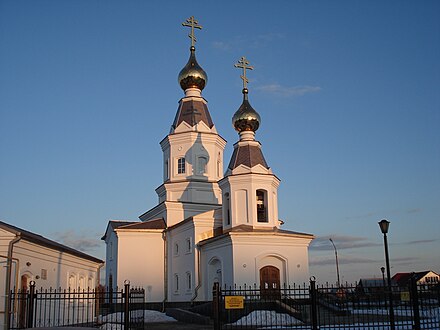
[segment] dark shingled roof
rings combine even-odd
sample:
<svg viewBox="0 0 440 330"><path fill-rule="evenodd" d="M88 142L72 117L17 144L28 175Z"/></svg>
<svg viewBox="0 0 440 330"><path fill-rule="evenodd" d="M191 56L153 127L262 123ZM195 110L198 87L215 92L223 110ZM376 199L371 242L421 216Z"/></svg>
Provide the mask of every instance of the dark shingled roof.
<svg viewBox="0 0 440 330"><path fill-rule="evenodd" d="M265 167L265 168L269 168L266 162L260 147L258 146L245 145L243 146L237 146L234 150L231 160L228 166L228 168L232 170L242 164L250 168L254 166L259 164Z"/></svg>
<svg viewBox="0 0 440 330"><path fill-rule="evenodd" d="M118 228L123 229L165 229L166 227L164 220L161 218L157 219L153 219L148 221L140 222L135 222L119 226Z"/></svg>
<svg viewBox="0 0 440 330"><path fill-rule="evenodd" d="M193 126L201 121L203 121L209 128L213 128L213 123L207 106L202 100L198 101L198 100L191 99L184 101L180 101L179 107L173 124L173 128L178 127L184 120L188 125Z"/></svg>
<svg viewBox="0 0 440 330"><path fill-rule="evenodd" d="M12 232L20 237L25 240L31 242L59 251L65 252L70 254L93 262L102 264L104 261L72 248L54 241L46 238L42 236L6 223L1 221L0 222L0 227L7 231Z"/></svg>

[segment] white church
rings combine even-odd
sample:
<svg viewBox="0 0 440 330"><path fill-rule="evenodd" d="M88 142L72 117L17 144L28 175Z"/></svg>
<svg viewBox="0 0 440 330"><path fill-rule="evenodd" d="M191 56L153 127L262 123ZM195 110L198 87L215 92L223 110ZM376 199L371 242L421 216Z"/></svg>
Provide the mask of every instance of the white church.
<svg viewBox="0 0 440 330"><path fill-rule="evenodd" d="M243 56L235 66L243 70L243 101L231 119L238 134L238 140L234 145L233 153L225 172L223 168L223 152L227 142L218 134L209 112L207 102L201 94L207 83L207 74L196 61L194 29L202 28L192 16L182 24L191 28L191 43L189 60L177 77L184 94L180 101L170 132L160 143L163 153L163 183L156 189L158 204L139 216L140 221L109 221L103 240L106 244L106 285L114 288L123 286L125 280L129 280L132 286L145 287L147 302L177 302L204 301L212 299L213 282L219 282L221 286L259 284L262 290L277 290L282 284L304 283L309 279L308 262L308 246L315 236L281 229L282 222L278 217L278 189L280 181L268 165L263 155L261 144L254 138L260 123L260 116L249 104L246 71L252 68Z"/></svg>

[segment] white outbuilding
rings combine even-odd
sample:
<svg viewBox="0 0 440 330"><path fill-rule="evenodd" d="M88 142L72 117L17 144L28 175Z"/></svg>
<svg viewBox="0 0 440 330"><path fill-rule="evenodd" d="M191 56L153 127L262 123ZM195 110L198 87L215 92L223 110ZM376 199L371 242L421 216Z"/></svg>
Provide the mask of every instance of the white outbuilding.
<svg viewBox="0 0 440 330"><path fill-rule="evenodd" d="M72 248L49 239L37 234L0 221L0 306L0 328L6 324L7 308L11 290L27 290L31 281L35 282L36 288L49 289L70 288L74 290L94 290L99 284L100 270L104 265L104 261Z"/></svg>

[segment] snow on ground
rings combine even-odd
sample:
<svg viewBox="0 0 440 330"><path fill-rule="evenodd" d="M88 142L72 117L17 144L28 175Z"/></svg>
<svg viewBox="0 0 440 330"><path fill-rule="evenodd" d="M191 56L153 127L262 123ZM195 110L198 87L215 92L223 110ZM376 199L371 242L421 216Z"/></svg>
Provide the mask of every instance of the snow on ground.
<svg viewBox="0 0 440 330"><path fill-rule="evenodd" d="M163 313L157 311L151 310L139 310L131 312L131 319L134 321L142 321L142 312L143 314L143 323L155 323L172 322L176 322L177 320ZM123 330L124 328L123 324L111 323L112 322L123 322L124 318L124 313L122 312L115 313L106 315L101 318L102 322L106 322L99 329L106 330Z"/></svg>
<svg viewBox="0 0 440 330"><path fill-rule="evenodd" d="M261 329L287 329L291 329L291 325L301 325L301 321L287 314L277 313L274 311L256 310L229 325L242 326L257 326ZM384 330L391 329L387 322L376 322L374 323L363 323L320 326L320 330L333 330L337 329L352 330L366 329L371 330ZM440 315L440 310L436 308L429 311L425 311L421 313L421 317L427 317L427 319L421 319L421 329L433 329L432 327L437 320L437 316ZM395 330L410 330L413 328L412 321L407 321L405 322L396 322ZM358 310L357 313L381 315L386 315L388 311L386 310ZM398 310L397 311L396 315L407 315L402 312ZM301 329L306 329L303 324Z"/></svg>
<svg viewBox="0 0 440 330"><path fill-rule="evenodd" d="M272 326L279 325L297 325L303 323L295 318L287 314L283 313L278 313L274 311L260 310L256 310L234 322L232 325L274 325Z"/></svg>

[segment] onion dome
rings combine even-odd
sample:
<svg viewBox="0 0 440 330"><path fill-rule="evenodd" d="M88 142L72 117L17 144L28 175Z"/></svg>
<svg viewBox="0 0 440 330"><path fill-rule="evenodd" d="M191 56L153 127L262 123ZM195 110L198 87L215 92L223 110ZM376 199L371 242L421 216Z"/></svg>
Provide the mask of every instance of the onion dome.
<svg viewBox="0 0 440 330"><path fill-rule="evenodd" d="M243 92L243 101L241 105L234 115L232 119L232 123L234 127L238 132L249 131L254 132L258 130L261 120L259 114L253 109L248 100L248 89L244 87Z"/></svg>
<svg viewBox="0 0 440 330"><path fill-rule="evenodd" d="M196 88L200 90L203 90L207 82L207 74L200 66L197 62L195 54L195 47L192 45L190 49L191 53L188 62L185 66L180 72L178 78L179 83L181 87L184 91L190 88Z"/></svg>

